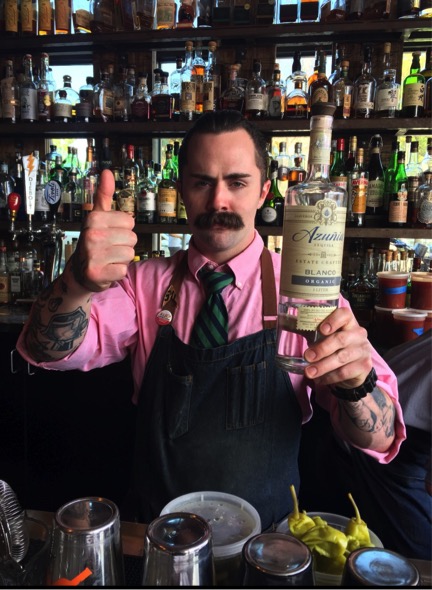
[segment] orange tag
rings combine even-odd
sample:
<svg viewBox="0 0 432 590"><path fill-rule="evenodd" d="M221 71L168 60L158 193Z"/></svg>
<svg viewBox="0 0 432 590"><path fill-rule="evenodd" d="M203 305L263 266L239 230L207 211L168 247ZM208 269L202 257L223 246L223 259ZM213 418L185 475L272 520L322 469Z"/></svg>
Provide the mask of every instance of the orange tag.
<svg viewBox="0 0 432 590"><path fill-rule="evenodd" d="M77 586L86 579L94 573L87 566L84 570L72 579L70 580L63 578L58 579L52 586Z"/></svg>

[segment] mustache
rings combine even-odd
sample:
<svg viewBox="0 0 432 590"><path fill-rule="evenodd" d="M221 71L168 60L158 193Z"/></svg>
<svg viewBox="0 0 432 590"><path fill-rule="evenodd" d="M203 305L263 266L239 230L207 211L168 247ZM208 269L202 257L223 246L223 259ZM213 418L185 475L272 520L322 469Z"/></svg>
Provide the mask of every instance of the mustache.
<svg viewBox="0 0 432 590"><path fill-rule="evenodd" d="M221 226L230 229L238 230L244 228L244 223L241 217L237 213L223 212L215 212L203 213L196 217L194 224L197 228L204 229L209 229L215 225Z"/></svg>

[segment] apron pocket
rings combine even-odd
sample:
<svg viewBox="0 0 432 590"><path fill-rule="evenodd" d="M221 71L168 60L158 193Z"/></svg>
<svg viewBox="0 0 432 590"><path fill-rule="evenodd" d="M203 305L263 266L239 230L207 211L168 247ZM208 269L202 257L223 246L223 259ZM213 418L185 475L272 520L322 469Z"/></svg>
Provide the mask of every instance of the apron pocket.
<svg viewBox="0 0 432 590"><path fill-rule="evenodd" d="M168 435L170 439L178 438L187 432L189 427L189 417L193 380L193 375L180 376L173 373L170 365L168 365L166 376L166 387L164 396L165 402L165 406L166 426L168 431Z"/></svg>
<svg viewBox="0 0 432 590"><path fill-rule="evenodd" d="M232 368L227 370L226 428L230 430L244 428L254 426L263 422L265 414L266 370L266 361L251 365Z"/></svg>

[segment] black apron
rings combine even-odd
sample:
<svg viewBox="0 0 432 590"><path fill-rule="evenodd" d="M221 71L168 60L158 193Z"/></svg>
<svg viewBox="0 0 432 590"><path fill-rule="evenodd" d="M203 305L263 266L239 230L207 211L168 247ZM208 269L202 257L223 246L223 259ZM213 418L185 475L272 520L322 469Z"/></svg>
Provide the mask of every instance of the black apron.
<svg viewBox="0 0 432 590"><path fill-rule="evenodd" d="M301 426L301 412L288 375L275 365L275 319L265 322L263 330L216 349L196 349L180 341L171 324L161 326L146 368L139 396L134 481L129 500L135 504L135 520L150 523L168 502L183 494L198 491L219 491L236 495L248 501L259 511L263 529L281 519L292 509L289 484L299 485L298 454ZM263 318L277 314L274 272L269 250L264 249L261 258L263 301ZM188 270L186 253L173 275L172 282L164 297L163 308L175 310L182 280Z"/></svg>

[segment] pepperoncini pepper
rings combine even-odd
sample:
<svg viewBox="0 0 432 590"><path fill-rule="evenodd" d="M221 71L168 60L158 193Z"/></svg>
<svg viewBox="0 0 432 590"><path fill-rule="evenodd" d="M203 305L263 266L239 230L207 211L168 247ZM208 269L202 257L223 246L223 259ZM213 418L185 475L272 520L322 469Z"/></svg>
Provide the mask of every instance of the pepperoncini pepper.
<svg viewBox="0 0 432 590"><path fill-rule="evenodd" d="M293 500L294 507L292 512L288 516L288 526L290 531L294 537L299 538L310 528L315 527L315 523L313 519L308 516L305 512L300 512L299 509L297 497L294 486L290 484L290 489Z"/></svg>
<svg viewBox="0 0 432 590"><path fill-rule="evenodd" d="M361 547L368 547L373 546L370 537L368 526L361 518L360 513L351 493L349 493L348 497L354 508L355 516L351 518L346 527L345 533L348 538L348 544L347 548L349 552Z"/></svg>
<svg viewBox="0 0 432 590"><path fill-rule="evenodd" d="M347 548L348 540L345 533L331 526L327 524L316 525L308 530L301 536L301 540L308 545L311 550L321 555L332 559L333 560L343 556Z"/></svg>

